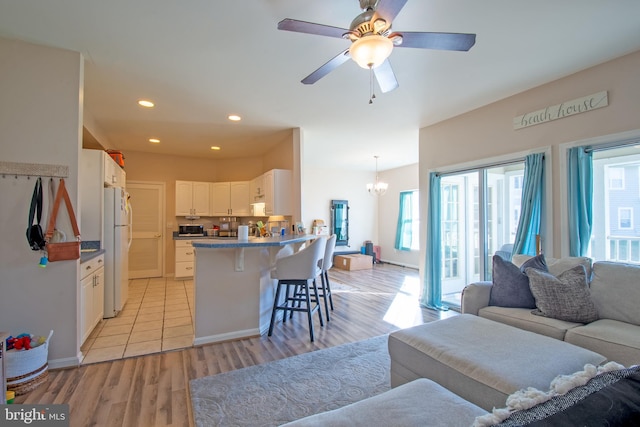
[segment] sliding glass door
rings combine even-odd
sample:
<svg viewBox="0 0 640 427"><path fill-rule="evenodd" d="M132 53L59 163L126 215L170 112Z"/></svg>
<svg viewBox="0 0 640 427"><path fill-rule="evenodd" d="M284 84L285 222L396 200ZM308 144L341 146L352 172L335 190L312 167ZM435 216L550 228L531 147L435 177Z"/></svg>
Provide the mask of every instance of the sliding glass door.
<svg viewBox="0 0 640 427"><path fill-rule="evenodd" d="M601 260L640 264L640 144L602 150L594 150L593 157L593 227L588 255L597 260Z"/></svg>
<svg viewBox="0 0 640 427"><path fill-rule="evenodd" d="M524 161L484 168L480 168L457 173L443 174L440 181L441 195L442 277L441 298L443 303L453 306L459 306L462 288L471 282L491 279L492 255L497 254L505 258L510 259L519 219L524 169Z"/></svg>

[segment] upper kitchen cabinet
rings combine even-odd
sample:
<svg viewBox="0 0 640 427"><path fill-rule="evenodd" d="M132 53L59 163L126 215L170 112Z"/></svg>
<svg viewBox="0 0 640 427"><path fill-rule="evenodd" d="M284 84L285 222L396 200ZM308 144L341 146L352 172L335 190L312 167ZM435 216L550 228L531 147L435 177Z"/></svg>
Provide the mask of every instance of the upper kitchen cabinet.
<svg viewBox="0 0 640 427"><path fill-rule="evenodd" d="M250 181L250 203L261 203L265 202L265 175L261 175Z"/></svg>
<svg viewBox="0 0 640 427"><path fill-rule="evenodd" d="M175 216L210 216L210 183L206 182L176 181L176 205Z"/></svg>
<svg viewBox="0 0 640 427"><path fill-rule="evenodd" d="M292 173L290 170L274 169L263 174L264 179L265 207L265 215L292 215L293 206L292 205Z"/></svg>
<svg viewBox="0 0 640 427"><path fill-rule="evenodd" d="M219 182L211 184L211 216L225 216L229 215L238 216L248 216L251 214L250 209L250 181L237 181L235 182Z"/></svg>
<svg viewBox="0 0 640 427"><path fill-rule="evenodd" d="M102 154L103 161L104 181L105 186L112 187L120 187L124 188L126 185L126 175L124 170L104 151L100 151ZM99 151L97 150L91 150L94 151Z"/></svg>

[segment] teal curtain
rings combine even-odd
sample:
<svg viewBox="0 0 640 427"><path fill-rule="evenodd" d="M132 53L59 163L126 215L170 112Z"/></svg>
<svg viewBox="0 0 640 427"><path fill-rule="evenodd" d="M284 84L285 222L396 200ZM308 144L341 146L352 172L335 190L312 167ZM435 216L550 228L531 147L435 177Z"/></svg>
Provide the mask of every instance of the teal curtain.
<svg viewBox="0 0 640 427"><path fill-rule="evenodd" d="M540 227L544 187L544 153L537 153L526 156L520 218L516 233L513 251L513 254L519 254L536 255L536 237L540 231Z"/></svg>
<svg viewBox="0 0 640 427"><path fill-rule="evenodd" d="M426 252L424 282L421 304L429 308L440 310L448 310L448 307L442 304L441 297L441 284L442 270L441 265L442 259L441 236L441 178L435 173L431 173L430 178L429 206L427 214L427 221Z"/></svg>
<svg viewBox="0 0 640 427"><path fill-rule="evenodd" d="M412 191L406 191L404 192L400 192L400 201L398 219L396 234L395 245L394 244L395 249L409 251L412 245L412 231L413 215L412 217L414 199Z"/></svg>
<svg viewBox="0 0 640 427"><path fill-rule="evenodd" d="M568 150L568 216L569 236L570 256L586 256L590 241L593 224L592 217L593 179L593 173L592 152L586 152L585 147L576 147Z"/></svg>

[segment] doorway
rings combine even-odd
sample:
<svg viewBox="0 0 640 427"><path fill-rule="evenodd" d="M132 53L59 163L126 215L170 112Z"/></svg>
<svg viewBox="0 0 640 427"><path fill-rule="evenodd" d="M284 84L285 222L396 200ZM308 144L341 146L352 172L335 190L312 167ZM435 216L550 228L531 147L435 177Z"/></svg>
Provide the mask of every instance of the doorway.
<svg viewBox="0 0 640 427"><path fill-rule="evenodd" d="M129 279L164 277L164 251L165 241L163 224L165 223L165 196L166 192L165 183L155 182L129 181L126 187L130 195L133 215L132 242L129 254Z"/></svg>

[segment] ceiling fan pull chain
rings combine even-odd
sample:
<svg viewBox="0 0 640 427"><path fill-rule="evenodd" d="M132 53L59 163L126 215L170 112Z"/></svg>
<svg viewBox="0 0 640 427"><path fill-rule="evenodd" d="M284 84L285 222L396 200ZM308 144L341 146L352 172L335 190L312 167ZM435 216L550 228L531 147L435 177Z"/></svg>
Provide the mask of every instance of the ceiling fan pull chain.
<svg viewBox="0 0 640 427"><path fill-rule="evenodd" d="M374 91L373 74L373 68L370 64L369 68L370 72L370 97L369 104L372 104L374 99L376 98Z"/></svg>

